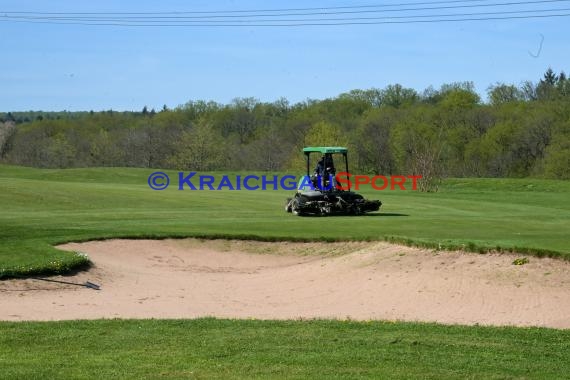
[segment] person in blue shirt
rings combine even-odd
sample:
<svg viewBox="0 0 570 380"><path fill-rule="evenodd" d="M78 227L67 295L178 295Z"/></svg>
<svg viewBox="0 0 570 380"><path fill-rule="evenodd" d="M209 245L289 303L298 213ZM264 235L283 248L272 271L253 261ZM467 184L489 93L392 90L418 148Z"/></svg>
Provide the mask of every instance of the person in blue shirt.
<svg viewBox="0 0 570 380"><path fill-rule="evenodd" d="M319 160L315 169L314 179L314 183L317 183L317 181L323 181L324 183L328 183L328 177L332 175L333 176L335 175L335 171L333 159L331 154L324 154Z"/></svg>

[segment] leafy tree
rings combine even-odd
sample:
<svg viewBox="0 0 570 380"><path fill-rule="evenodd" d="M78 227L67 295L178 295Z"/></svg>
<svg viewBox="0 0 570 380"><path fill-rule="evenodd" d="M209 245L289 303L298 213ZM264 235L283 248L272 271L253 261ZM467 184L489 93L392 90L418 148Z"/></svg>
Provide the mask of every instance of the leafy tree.
<svg viewBox="0 0 570 380"><path fill-rule="evenodd" d="M291 159L289 165L290 168L295 168L304 167L304 159L300 153L302 146L347 146L349 141L347 136L343 133L338 125L323 121L320 121L311 126L306 135L303 144L297 145L291 154Z"/></svg>
<svg viewBox="0 0 570 380"><path fill-rule="evenodd" d="M480 101L479 95L475 92L470 90L460 89L453 89L448 91L447 91L440 102L441 106L450 111L464 111L472 108L477 105Z"/></svg>
<svg viewBox="0 0 570 380"><path fill-rule="evenodd" d="M64 134L59 133L50 139L50 143L47 150L47 166L59 168L74 167L75 165L76 151L76 147L72 145Z"/></svg>
<svg viewBox="0 0 570 380"><path fill-rule="evenodd" d="M282 129L278 126L274 125L269 128L265 133L246 146L241 147L238 154L234 154L232 160L232 167L238 170L246 167L254 170L275 171L282 170L295 146L293 142L284 138Z"/></svg>
<svg viewBox="0 0 570 380"><path fill-rule="evenodd" d="M0 124L0 159L3 159L8 150L10 150L10 141L16 131L15 122L5 122Z"/></svg>
<svg viewBox="0 0 570 380"><path fill-rule="evenodd" d="M305 141L305 146L346 146L348 143L347 135L343 134L339 126L328 122L321 121L313 125L308 132Z"/></svg>
<svg viewBox="0 0 570 380"><path fill-rule="evenodd" d="M91 142L89 150L90 162L92 166L100 166L105 167L110 166L114 166L122 162L121 152L116 144L113 140L113 136L108 131L101 129L91 137L90 142Z"/></svg>
<svg viewBox="0 0 570 380"><path fill-rule="evenodd" d="M544 167L544 174L546 178L565 179L570 179L570 133L561 139L555 140L553 144L547 147L546 151Z"/></svg>
<svg viewBox="0 0 570 380"><path fill-rule="evenodd" d="M367 114L359 127L353 135L353 139L351 144L354 148L353 157L356 156L356 167L361 171L367 173L382 174L386 175L395 173L395 164L394 159L390 145L390 136L398 118L397 111L374 109Z"/></svg>
<svg viewBox="0 0 570 380"><path fill-rule="evenodd" d="M522 101L524 99L524 95L523 91L518 88L514 85L510 85L498 83L494 85L489 87L487 91L490 102L493 105L499 105L510 102Z"/></svg>
<svg viewBox="0 0 570 380"><path fill-rule="evenodd" d="M520 89L523 95L523 99L527 101L534 101L538 99L537 88L537 86L531 81L526 81L524 82L523 82Z"/></svg>
<svg viewBox="0 0 570 380"><path fill-rule="evenodd" d="M559 94L563 97L570 97L570 80L563 71L558 75L557 89Z"/></svg>
<svg viewBox="0 0 570 380"><path fill-rule="evenodd" d="M356 101L365 103L372 107L380 107L383 102L383 91L379 89L373 88L366 90L359 90L361 89L351 90L350 92L339 95L338 99L348 99Z"/></svg>
<svg viewBox="0 0 570 380"><path fill-rule="evenodd" d="M395 108L399 108L403 106L408 106L413 104L417 102L419 98L418 93L414 90L409 88L405 88L399 84L389 85L383 90L381 92L382 105L390 106Z"/></svg>
<svg viewBox="0 0 570 380"><path fill-rule="evenodd" d="M391 146L394 153L399 172L408 175L421 175L422 179L418 181L418 188L422 191L437 191L439 187L444 170L443 154L445 145L445 129L442 125L433 122L433 116L427 108L423 107L414 110L413 114L400 121L396 126L392 135L391 142Z"/></svg>
<svg viewBox="0 0 570 380"><path fill-rule="evenodd" d="M179 141L176 145L176 154L172 157L171 162L176 169L183 170L205 171L214 170L222 165L226 164L228 158L220 135L216 133L211 124L203 120L199 120L192 130L183 132Z"/></svg>
<svg viewBox="0 0 570 380"><path fill-rule="evenodd" d="M213 114L213 124L215 128L219 130L224 137L228 137L232 135L237 135L240 144L244 144L248 142L253 135L255 131L256 124L255 115L253 111L256 103L256 100L252 98L235 98L230 105L224 107L219 111Z"/></svg>

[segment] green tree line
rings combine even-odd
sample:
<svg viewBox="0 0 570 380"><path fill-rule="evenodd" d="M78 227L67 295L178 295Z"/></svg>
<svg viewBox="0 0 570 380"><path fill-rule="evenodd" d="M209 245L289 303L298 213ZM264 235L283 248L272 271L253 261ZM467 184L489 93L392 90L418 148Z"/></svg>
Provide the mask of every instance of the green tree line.
<svg viewBox="0 0 570 380"><path fill-rule="evenodd" d="M229 104L201 101L191 101L174 109L149 110L146 106L141 112L31 112L0 114L0 161L11 164L49 168L108 166L160 168L186 170L303 170L300 148L312 145L341 145L350 147L352 171L373 174L422 174L429 180L444 177L530 177L570 179L570 79L562 72L558 74L549 68L538 82L525 82L519 85L498 83L487 88L488 101L484 103L470 82L447 84L438 89L429 88L421 92L395 84L382 89L355 90L325 100L308 100L294 104L282 99L269 103L250 98L237 98Z"/></svg>

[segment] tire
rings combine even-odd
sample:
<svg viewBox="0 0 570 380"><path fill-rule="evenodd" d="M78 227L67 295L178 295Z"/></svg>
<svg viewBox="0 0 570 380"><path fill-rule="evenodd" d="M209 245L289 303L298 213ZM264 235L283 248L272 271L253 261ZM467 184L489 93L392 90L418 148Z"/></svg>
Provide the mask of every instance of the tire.
<svg viewBox="0 0 570 380"><path fill-rule="evenodd" d="M286 201L285 206L285 210L287 213L291 213L292 212L292 208L291 206L292 202L292 198L287 198Z"/></svg>
<svg viewBox="0 0 570 380"><path fill-rule="evenodd" d="M296 198L292 200L291 205L291 209L293 214L298 216L302 216L303 214L299 209L299 202L298 198Z"/></svg>

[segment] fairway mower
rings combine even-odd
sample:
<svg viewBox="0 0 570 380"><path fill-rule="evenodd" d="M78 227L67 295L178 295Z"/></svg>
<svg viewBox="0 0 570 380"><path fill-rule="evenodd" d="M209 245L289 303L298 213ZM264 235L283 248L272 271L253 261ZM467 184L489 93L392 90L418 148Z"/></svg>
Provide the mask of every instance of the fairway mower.
<svg viewBox="0 0 570 380"><path fill-rule="evenodd" d="M300 216L305 215L316 215L320 216L331 215L359 215L364 213L378 211L382 203L378 200L367 200L361 195L351 191L349 186L341 186L336 180L342 174L346 179L348 175L348 149L343 147L307 147L303 149L306 160L306 175L302 176L298 183L297 190L293 198L287 198L285 207L286 211ZM333 159L341 157L344 162L345 172L337 174ZM315 169L311 175L311 154L315 154L320 157Z"/></svg>

